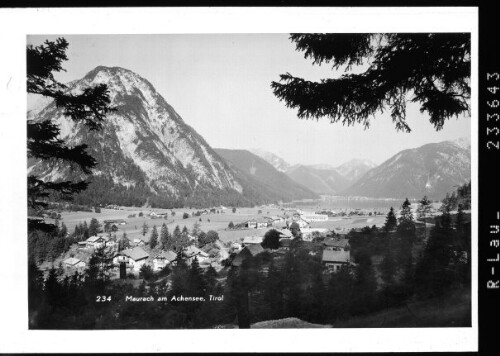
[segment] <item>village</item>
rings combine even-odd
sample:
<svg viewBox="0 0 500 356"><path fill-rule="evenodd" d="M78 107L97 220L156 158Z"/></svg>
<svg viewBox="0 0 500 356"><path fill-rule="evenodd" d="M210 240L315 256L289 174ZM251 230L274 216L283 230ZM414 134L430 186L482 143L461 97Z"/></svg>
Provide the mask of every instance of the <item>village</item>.
<svg viewBox="0 0 500 356"><path fill-rule="evenodd" d="M279 260L290 247L292 240L299 235L310 255L319 257L326 272L339 271L342 265L354 265L355 261L351 258L349 242L346 236L350 231L359 231L366 226L384 226L387 211L382 211L355 209L350 210L340 209L336 211L324 209L315 212L270 205L254 208L227 208L222 206L205 210L182 209L171 210L161 209L152 209L145 211L135 211L130 208L112 205L96 210L100 213L62 211L60 215L48 213L44 220L51 220L51 216L60 223L65 223L69 235L71 231L82 224L82 219L87 225L87 219L95 219L98 223L97 233L70 246L68 250L53 260L43 262L39 268L47 274L52 267L62 269L66 275L85 271L92 255L100 249L113 259L109 271L111 279L129 279L136 280L144 277L144 269L159 274L166 268L174 267L179 257L189 265L196 259L200 267L205 269L211 266L218 272L229 266L239 267L246 257L253 256L265 251L270 252ZM161 241L151 244L152 229L157 235L163 225L172 231L177 226L184 226L182 233L186 241L183 245L166 248ZM203 229L211 231L216 238L208 243L202 243L197 235ZM273 231L279 240L270 247L264 243L265 237ZM436 207L429 212L429 216L435 215L438 211Z"/></svg>

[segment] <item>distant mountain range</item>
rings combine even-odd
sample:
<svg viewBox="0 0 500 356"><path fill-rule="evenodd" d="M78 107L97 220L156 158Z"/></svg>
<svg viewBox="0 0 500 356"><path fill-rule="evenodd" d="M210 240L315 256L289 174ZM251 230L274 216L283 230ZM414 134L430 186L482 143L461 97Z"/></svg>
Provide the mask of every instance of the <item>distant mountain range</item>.
<svg viewBox="0 0 500 356"><path fill-rule="evenodd" d="M253 150L254 153L271 164L278 170L285 173L296 182L308 188L317 194L330 195L337 195L357 181L360 177L368 171L376 166L372 161L361 159L353 159L337 167L332 165L324 164L306 165L300 164L292 166L283 159L272 153L261 150Z"/></svg>
<svg viewBox="0 0 500 356"><path fill-rule="evenodd" d="M387 160L379 166L372 169L350 187L341 193L345 195L364 196L378 198L422 198L425 194L431 199L442 199L447 193L456 190L456 186L471 181L471 167L470 140L468 146L465 139L458 141L448 141L427 144L417 148L404 150Z"/></svg>
<svg viewBox="0 0 500 356"><path fill-rule="evenodd" d="M375 198L420 198L426 195L432 199L442 199L447 193L456 190L455 186L468 182L471 177L470 144L470 138L460 138L456 140L428 144L413 149L403 150L378 166L369 160L353 159L337 167L325 164L319 165L297 165L291 166L286 170L286 174L295 181L318 194L330 195L359 196ZM286 162L274 155L273 160L269 163L280 162L280 167L286 166ZM260 155L265 159L271 155Z"/></svg>
<svg viewBox="0 0 500 356"><path fill-rule="evenodd" d="M344 177L334 168L316 168L312 166L300 165L294 165L287 170L286 174L296 182L307 187L318 194L329 195L338 195L343 190L349 187L350 181Z"/></svg>

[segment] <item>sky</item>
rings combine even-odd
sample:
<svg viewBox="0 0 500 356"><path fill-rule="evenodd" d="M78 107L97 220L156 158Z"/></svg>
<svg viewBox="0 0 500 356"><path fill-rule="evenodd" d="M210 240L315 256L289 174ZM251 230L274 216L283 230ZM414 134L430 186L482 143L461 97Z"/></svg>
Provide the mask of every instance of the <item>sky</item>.
<svg viewBox="0 0 500 356"><path fill-rule="evenodd" d="M397 132L388 112L378 114L372 118L370 128L365 130L361 125L344 126L340 123L330 123L329 119L309 120L297 119L297 110L288 108L272 92L270 85L272 81L278 81L280 74L288 73L309 80L337 77L343 74L344 70L334 71L330 65L313 65L311 59L305 59L302 52L298 52L287 34L179 34L173 35L92 35L28 36L28 44L39 45L46 39L53 40L58 37L65 37L69 41L68 60L63 63L64 72L58 73L56 79L63 82L79 79L98 65L117 66L132 70L149 81L182 118L200 134L213 148L248 149L257 148L274 153L292 164L326 164L337 166L354 158L367 159L379 164L404 149L413 148L429 143L456 139L460 137L470 137L471 131L470 117L464 116L447 120L442 130L436 132L427 115L420 113L418 105L410 103L407 108L407 121L412 129L411 133Z"/></svg>

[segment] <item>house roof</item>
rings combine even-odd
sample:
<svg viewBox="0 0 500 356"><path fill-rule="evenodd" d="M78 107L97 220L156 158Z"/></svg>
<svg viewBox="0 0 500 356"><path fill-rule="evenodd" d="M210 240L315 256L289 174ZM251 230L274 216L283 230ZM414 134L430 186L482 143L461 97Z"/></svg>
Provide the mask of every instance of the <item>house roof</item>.
<svg viewBox="0 0 500 356"><path fill-rule="evenodd" d="M278 231L281 235L288 238L292 238L293 236L293 235L290 230L287 229L283 229Z"/></svg>
<svg viewBox="0 0 500 356"><path fill-rule="evenodd" d="M208 254L193 245L190 245L184 249L183 254L187 257L191 257L197 255L199 255L203 257L208 257Z"/></svg>
<svg viewBox="0 0 500 356"><path fill-rule="evenodd" d="M163 251L154 258L159 259L165 259L170 262L176 259L177 255L175 252L168 250L170 251Z"/></svg>
<svg viewBox="0 0 500 356"><path fill-rule="evenodd" d="M324 245L327 246L344 248L349 245L349 240L344 238L340 239L330 238L326 238L323 242Z"/></svg>
<svg viewBox="0 0 500 356"><path fill-rule="evenodd" d="M249 255L254 256L264 251L264 248L259 244L255 244L257 245L251 245L246 247L241 251L238 254L232 261L232 265L239 267L243 262Z"/></svg>
<svg viewBox="0 0 500 356"><path fill-rule="evenodd" d="M126 220L122 219L111 219L107 220L104 220L105 225L106 224L111 223L120 223L125 222L126 224Z"/></svg>
<svg viewBox="0 0 500 356"><path fill-rule="evenodd" d="M254 244L256 245L251 245L244 248L246 249L254 256L264 251L264 248L259 244Z"/></svg>
<svg viewBox="0 0 500 356"><path fill-rule="evenodd" d="M140 247L133 247L135 248L123 250L121 253L129 257L135 261L138 261L149 257L149 254Z"/></svg>
<svg viewBox="0 0 500 356"><path fill-rule="evenodd" d="M350 255L349 251L338 251L324 250L322 256L322 262L331 262L344 263L348 263L350 260Z"/></svg>
<svg viewBox="0 0 500 356"><path fill-rule="evenodd" d="M70 265L75 265L80 262L82 262L79 259L72 257L69 258L63 261L63 263Z"/></svg>
<svg viewBox="0 0 500 356"><path fill-rule="evenodd" d="M261 244L263 241L263 237L261 236L245 236L242 242L244 244Z"/></svg>
<svg viewBox="0 0 500 356"><path fill-rule="evenodd" d="M97 235L89 237L86 241L89 242L95 242L99 240L100 239L105 239L101 236L98 236Z"/></svg>

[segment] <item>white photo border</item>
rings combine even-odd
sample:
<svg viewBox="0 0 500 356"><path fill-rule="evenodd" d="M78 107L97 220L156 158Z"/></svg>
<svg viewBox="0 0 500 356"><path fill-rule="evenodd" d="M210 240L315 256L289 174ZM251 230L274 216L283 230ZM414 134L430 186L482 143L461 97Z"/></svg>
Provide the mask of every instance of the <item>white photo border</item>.
<svg viewBox="0 0 500 356"><path fill-rule="evenodd" d="M0 42L4 46L0 72L0 119L4 126L0 133L0 149L3 167L0 212L3 230L0 239L2 246L9 246L0 262L0 284L5 287L0 294L0 352L240 352L367 352L478 351L478 260L478 87L478 9L474 7L382 7L350 8L346 7L254 8L188 8L176 7L172 8L80 8L0 9ZM63 331L29 330L27 303L26 158L26 76L25 60L27 35L44 34L166 34L203 33L287 33L292 32L360 32L369 33L392 32L471 32L472 73L471 78L472 100L471 130L472 196L472 327L460 328L323 329L209 330L139 330Z"/></svg>

